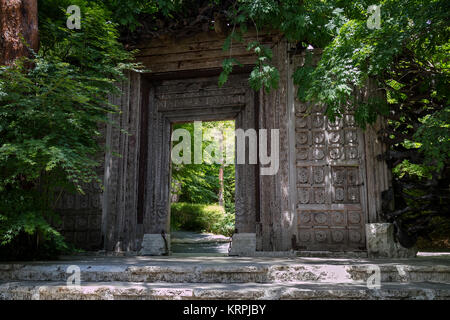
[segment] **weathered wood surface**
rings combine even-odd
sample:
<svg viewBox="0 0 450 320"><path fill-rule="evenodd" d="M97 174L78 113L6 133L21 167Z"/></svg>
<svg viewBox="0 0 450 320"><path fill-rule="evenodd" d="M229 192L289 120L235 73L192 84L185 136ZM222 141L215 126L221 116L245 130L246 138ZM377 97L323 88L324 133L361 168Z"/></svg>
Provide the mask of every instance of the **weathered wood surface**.
<svg viewBox="0 0 450 320"><path fill-rule="evenodd" d="M256 55L251 51L247 51L246 45L247 41L258 39L263 44L271 46L280 35L274 34L258 34L254 31L250 31L243 38L245 42L241 43L234 41L230 50L224 51L223 47L225 36L218 35L213 31L201 33L197 35L180 39L174 38L169 38L155 39L141 43L134 48L139 50L137 56L137 60L143 63L150 72L156 73L185 70L196 70L212 68L221 68L224 59L232 56L245 65L253 65L256 61Z"/></svg>
<svg viewBox="0 0 450 320"><path fill-rule="evenodd" d="M374 223L382 221L381 215L382 211L382 192L389 189L392 185L392 180L391 171L389 170L385 161L377 159L378 156L383 155L386 151L387 146L379 138L379 132L386 124L386 119L382 117L377 119L376 123L367 127L364 133L365 143L365 149L367 185L367 191L368 197L367 201L368 213L368 223Z"/></svg>
<svg viewBox="0 0 450 320"><path fill-rule="evenodd" d="M268 93L264 91L260 91L259 122L259 129L268 129L269 135L271 129L278 129L280 140L279 157L280 165L277 175L260 176L260 221L257 227L257 250L268 251L285 251L291 249L291 237L293 218L289 196L291 188L289 170L290 172L289 157L290 150L289 145L289 130L288 123L289 113L287 101L288 86L287 63L288 56L287 49L287 43L284 39L275 44L273 51L274 54L273 63L280 71L280 80L278 89ZM268 153L276 152L276 150L270 150L270 142L268 145Z"/></svg>
<svg viewBox="0 0 450 320"><path fill-rule="evenodd" d="M105 249L111 251L132 251L137 250L137 217L138 173L139 141L141 97L141 82L139 73L129 72L128 77L129 81L121 83L122 96L118 97L111 97L110 102L120 107L120 112L111 116L112 124L107 126L106 143L108 150L105 156L104 189L103 201L102 230L104 241Z"/></svg>
<svg viewBox="0 0 450 320"><path fill-rule="evenodd" d="M290 100L294 107L295 117L296 178L297 192L297 248L305 250L365 250L365 225L368 216L366 191L365 148L364 134L356 125L350 104L343 118L338 118L335 123L328 120L324 114L325 108L320 105L314 105L300 102L295 97L295 92L291 92L294 97ZM304 60L303 55L293 56L293 69L303 64ZM293 85L291 90L295 90Z"/></svg>
<svg viewBox="0 0 450 320"><path fill-rule="evenodd" d="M375 158L386 148L377 138L377 132L383 125L383 120L379 119L377 123L364 131L356 126L350 105L343 118L338 119L335 124L324 118L324 107L301 103L295 98L296 90L291 81L290 97L291 111L294 115L291 130L291 137L295 137L296 158L290 160L296 162L296 173L291 172L291 177L296 179L297 193L291 195L292 201L296 203L298 232L296 236L297 248L309 250L365 250L365 233L364 224L370 222L378 222L381 210L381 192L389 187L390 176L385 163ZM303 63L304 55L297 55L292 58L292 71ZM366 96L371 89L369 85L363 92Z"/></svg>

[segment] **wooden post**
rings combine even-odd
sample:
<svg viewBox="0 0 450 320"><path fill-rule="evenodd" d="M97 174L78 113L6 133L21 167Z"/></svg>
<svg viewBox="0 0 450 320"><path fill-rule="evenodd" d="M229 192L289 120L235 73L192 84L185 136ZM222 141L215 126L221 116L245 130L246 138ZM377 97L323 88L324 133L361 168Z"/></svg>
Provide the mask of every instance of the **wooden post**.
<svg viewBox="0 0 450 320"><path fill-rule="evenodd" d="M218 198L219 206L225 207L224 206L224 164L222 160L219 170L219 189Z"/></svg>

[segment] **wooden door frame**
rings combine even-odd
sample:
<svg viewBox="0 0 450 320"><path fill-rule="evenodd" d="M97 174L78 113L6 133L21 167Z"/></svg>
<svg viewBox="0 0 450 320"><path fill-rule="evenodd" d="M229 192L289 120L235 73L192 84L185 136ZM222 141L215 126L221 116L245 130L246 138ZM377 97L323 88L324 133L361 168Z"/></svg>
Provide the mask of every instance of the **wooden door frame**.
<svg viewBox="0 0 450 320"><path fill-rule="evenodd" d="M221 88L217 87L218 70L208 70L194 75L155 75L143 79L142 115L140 147L138 195L138 238L145 234L170 233L170 188L171 166L170 158L171 148L171 127L173 123L196 121L213 121L235 119L237 128L246 130L250 128L258 130L257 115L257 96L248 85L248 74L245 69L242 73L230 75L229 81ZM259 205L259 165L236 165L236 226L237 232L255 232ZM176 89L169 93L161 93L159 88L172 83L180 85L180 89ZM197 87L200 89L191 91L184 90L183 84L187 87ZM178 100L176 96L189 96ZM214 93L225 93L215 97Z"/></svg>

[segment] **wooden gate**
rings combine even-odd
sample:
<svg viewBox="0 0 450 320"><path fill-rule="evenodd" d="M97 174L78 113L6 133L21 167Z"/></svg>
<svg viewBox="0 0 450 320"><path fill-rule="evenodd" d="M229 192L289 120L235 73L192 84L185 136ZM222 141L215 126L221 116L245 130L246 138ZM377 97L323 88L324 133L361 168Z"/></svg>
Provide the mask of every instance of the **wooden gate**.
<svg viewBox="0 0 450 320"><path fill-rule="evenodd" d="M255 101L254 93L248 85L248 74L236 75L230 75L229 81L222 87L218 88L218 76L181 79L175 79L149 80L146 92L149 101L143 104L146 122L142 125L141 136L146 136L140 150L146 150L146 154L141 158L140 165L141 169L139 194L140 202L138 213L138 224L143 223L143 233L153 233L170 232L170 209L169 205L171 162L170 158L171 146L170 138L171 132L171 124L177 122L200 121L212 121L232 119L236 119L236 127L244 130L256 128ZM236 188L235 192L236 206L236 229L240 232L255 232L257 201L257 190L258 182L257 165L252 165L248 164L236 165Z"/></svg>
<svg viewBox="0 0 450 320"><path fill-rule="evenodd" d="M364 228L365 224L365 192L364 184L365 180L363 154L364 146L363 133L355 126L354 117L350 112L343 118L331 123L324 115L323 108L316 106L309 107L297 101L295 105L296 109L296 161L297 181L298 249L315 250L365 250Z"/></svg>
<svg viewBox="0 0 450 320"><path fill-rule="evenodd" d="M295 157L295 171L293 175L297 189L297 193L294 198L296 203L297 221L296 249L303 250L356 251L365 249L365 225L367 217L366 180L364 148L364 132L356 126L353 113L349 110L343 117L331 122L324 114L325 109L321 106L303 103L293 98L294 113Z"/></svg>

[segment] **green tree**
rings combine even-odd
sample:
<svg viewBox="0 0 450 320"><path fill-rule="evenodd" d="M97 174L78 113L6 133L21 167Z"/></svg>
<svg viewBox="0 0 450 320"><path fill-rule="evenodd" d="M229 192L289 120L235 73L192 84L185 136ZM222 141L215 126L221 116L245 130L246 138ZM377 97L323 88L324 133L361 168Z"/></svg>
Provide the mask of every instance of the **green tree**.
<svg viewBox="0 0 450 320"><path fill-rule="evenodd" d="M191 164L172 164L172 190L176 193L174 185L180 184L179 197L179 201L185 202L206 204L219 202L219 196L222 191L225 208L232 210L233 206L229 203L234 203L234 165L228 165L225 163L207 163L208 159L204 159L203 164L194 164L194 127L193 123L174 124L173 129L185 129L190 133L191 141ZM202 154L210 143L221 143L216 140L216 142L207 141L206 136L207 130L211 129L228 130L234 131L234 121L213 121L211 122L202 122L202 132L204 136L202 143ZM220 174L221 168L223 171L223 182L220 181ZM221 191L221 183L224 189Z"/></svg>
<svg viewBox="0 0 450 320"><path fill-rule="evenodd" d="M111 23L109 14L102 6L86 1L63 1L41 0L39 4L40 35L41 39L40 51L34 57L19 59L14 65L0 68L0 246L10 245L2 250L17 255L25 253L30 257L36 254L46 253L49 246L57 251L67 248L63 239L54 227L58 222L58 215L54 207L62 191L83 193L83 184L99 182L97 177L98 155L102 151L96 139L99 135L99 126L107 121L107 113L116 112L116 107L108 104L108 94L119 92L114 83L124 79L124 71L138 67L132 62L132 53L125 51L118 41L118 33L115 24ZM71 30L66 27L66 8L73 4L80 5L83 13L81 30Z"/></svg>

